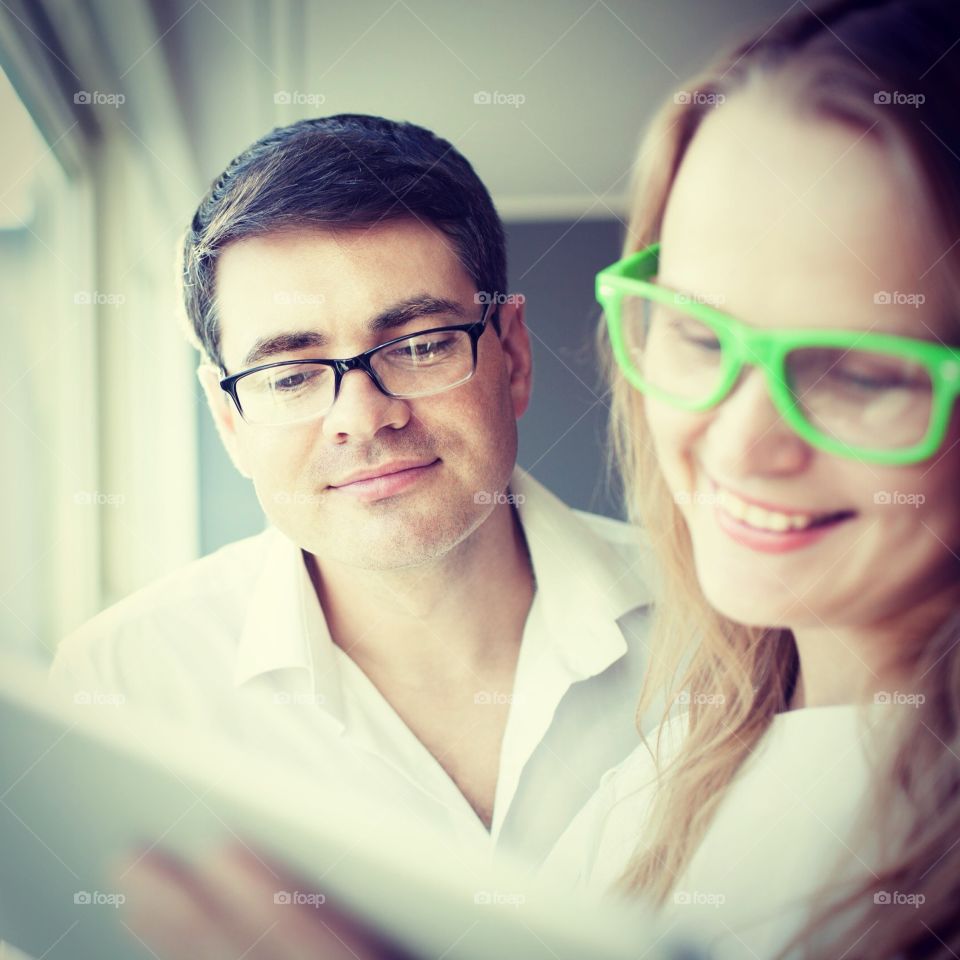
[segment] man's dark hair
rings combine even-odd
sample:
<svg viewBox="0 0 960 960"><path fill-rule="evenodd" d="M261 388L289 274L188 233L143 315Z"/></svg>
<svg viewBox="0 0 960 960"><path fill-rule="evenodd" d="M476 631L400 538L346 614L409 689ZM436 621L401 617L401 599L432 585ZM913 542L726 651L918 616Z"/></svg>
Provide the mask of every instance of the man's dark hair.
<svg viewBox="0 0 960 960"><path fill-rule="evenodd" d="M271 131L230 162L199 205L184 239L182 269L186 314L198 345L212 361L222 368L220 332L214 299L216 263L221 250L234 241L284 228L310 226L368 226L384 220L412 217L436 227L450 239L459 259L479 291L493 294L506 292L506 252L502 225L488 192L468 161L447 141L414 124L365 115L343 114L300 121Z"/></svg>

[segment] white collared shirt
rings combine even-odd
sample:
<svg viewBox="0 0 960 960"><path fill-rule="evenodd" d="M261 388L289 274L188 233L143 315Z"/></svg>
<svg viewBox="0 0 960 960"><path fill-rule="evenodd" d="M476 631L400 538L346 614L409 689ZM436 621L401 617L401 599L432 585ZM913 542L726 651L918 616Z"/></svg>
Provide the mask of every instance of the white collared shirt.
<svg viewBox="0 0 960 960"><path fill-rule="evenodd" d="M227 546L141 590L98 615L59 645L51 676L65 691L95 700L104 696L158 714L167 721L224 735L250 749L262 749L316 775L317 787L360 790L448 832L454 841L509 851L534 863L540 861L598 785L601 775L628 755L638 742L635 708L645 661L651 602L649 556L636 529L624 523L571 510L519 467L510 482L532 561L536 590L524 631L501 753L492 824L489 831L439 762L426 749L364 673L332 639L299 547L274 528Z"/></svg>
<svg viewBox="0 0 960 960"><path fill-rule="evenodd" d="M661 922L709 946L709 956L718 960L774 957L830 902L850 893L875 874L873 838L859 834L860 818L868 803L871 768L872 726L893 715L883 704L866 711L853 704L800 709L778 714L733 779L704 835L658 915ZM593 900L624 896L618 885L633 858L650 843L648 819L665 771L685 740L687 716L682 714L667 723L619 766L602 777L600 788L574 820L540 868L542 875L558 886ZM842 932L842 921L817 927L825 942Z"/></svg>

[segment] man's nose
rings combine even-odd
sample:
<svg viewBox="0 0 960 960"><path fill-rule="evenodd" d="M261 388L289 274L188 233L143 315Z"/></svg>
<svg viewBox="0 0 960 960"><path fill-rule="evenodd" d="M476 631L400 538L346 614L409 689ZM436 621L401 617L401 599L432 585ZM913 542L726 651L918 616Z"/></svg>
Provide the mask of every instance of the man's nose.
<svg viewBox="0 0 960 960"><path fill-rule="evenodd" d="M361 441L370 440L381 430L387 427L399 430L406 425L410 417L409 402L386 396L364 370L353 370L343 375L335 402L323 419L322 427L324 435L329 441L343 443L350 439Z"/></svg>

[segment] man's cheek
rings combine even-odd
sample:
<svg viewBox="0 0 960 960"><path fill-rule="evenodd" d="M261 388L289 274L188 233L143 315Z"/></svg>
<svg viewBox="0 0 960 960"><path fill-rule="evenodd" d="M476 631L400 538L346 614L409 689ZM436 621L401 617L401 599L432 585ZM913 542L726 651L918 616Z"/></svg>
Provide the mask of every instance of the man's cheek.
<svg viewBox="0 0 960 960"><path fill-rule="evenodd" d="M270 514L290 514L294 512L291 508L304 506L308 499L317 495L320 491L305 484L295 464L271 462L265 463L261 462L260 467L253 479L256 494L264 510Z"/></svg>

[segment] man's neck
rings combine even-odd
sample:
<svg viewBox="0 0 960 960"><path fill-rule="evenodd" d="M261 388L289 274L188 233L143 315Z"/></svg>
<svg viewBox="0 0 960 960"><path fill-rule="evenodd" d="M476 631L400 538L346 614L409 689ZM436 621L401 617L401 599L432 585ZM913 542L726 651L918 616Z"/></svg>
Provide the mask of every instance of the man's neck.
<svg viewBox="0 0 960 960"><path fill-rule="evenodd" d="M417 683L419 678L502 671L505 661L515 662L534 589L533 573L521 525L511 505L499 505L478 529L441 559L417 567L371 570L325 563L308 554L307 565L334 642L369 672L387 672L399 682Z"/></svg>
<svg viewBox="0 0 960 960"><path fill-rule="evenodd" d="M415 568L373 571L318 564L310 557L307 563L334 642L356 663L419 740L445 770L489 830L492 823L502 744L510 709L522 635L534 593L534 580L524 534L511 506L499 504L483 524L441 560ZM493 704L480 694L496 693Z"/></svg>

